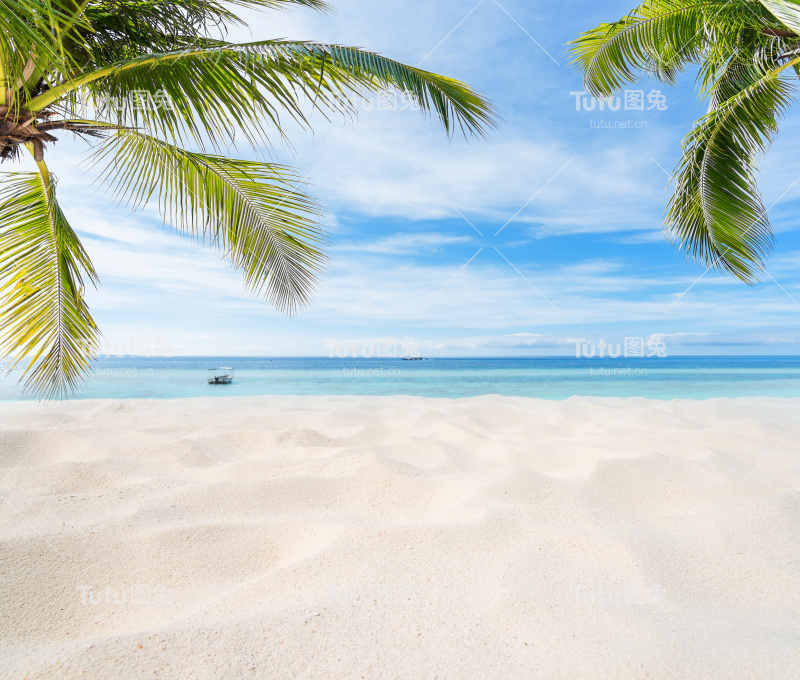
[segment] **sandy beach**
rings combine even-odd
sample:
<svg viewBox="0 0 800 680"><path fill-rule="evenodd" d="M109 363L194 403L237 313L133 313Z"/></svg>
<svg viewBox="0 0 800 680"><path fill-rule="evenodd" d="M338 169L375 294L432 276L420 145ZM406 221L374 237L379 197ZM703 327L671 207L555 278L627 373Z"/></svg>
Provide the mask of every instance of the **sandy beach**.
<svg viewBox="0 0 800 680"><path fill-rule="evenodd" d="M10 678L322 678L413 679L560 678L792 678L800 675L800 399L719 399L704 401L574 398L563 402L491 396L450 401L410 397L274 397L156 401L79 401L48 407L30 403L0 403L0 676Z"/></svg>

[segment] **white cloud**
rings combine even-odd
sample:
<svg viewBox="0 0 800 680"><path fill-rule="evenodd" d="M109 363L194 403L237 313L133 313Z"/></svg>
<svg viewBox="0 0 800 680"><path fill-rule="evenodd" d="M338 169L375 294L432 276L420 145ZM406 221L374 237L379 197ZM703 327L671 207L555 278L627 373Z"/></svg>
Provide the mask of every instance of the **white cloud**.
<svg viewBox="0 0 800 680"><path fill-rule="evenodd" d="M372 242L339 243L331 249L335 253L362 252L386 255L415 254L440 250L443 246L473 242L472 237L458 237L435 233L409 233L407 234L398 234Z"/></svg>

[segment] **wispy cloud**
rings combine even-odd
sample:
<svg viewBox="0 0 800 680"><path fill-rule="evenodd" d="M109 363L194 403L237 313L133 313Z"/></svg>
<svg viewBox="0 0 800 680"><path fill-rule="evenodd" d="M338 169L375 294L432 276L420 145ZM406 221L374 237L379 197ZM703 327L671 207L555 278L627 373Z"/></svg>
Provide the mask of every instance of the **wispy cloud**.
<svg viewBox="0 0 800 680"><path fill-rule="evenodd" d="M438 252L445 246L456 244L470 243L474 240L470 236L460 237L434 233L411 233L407 234L398 234L372 242L346 242L335 245L332 251L341 253L354 252L361 252L385 255L418 254L425 252Z"/></svg>

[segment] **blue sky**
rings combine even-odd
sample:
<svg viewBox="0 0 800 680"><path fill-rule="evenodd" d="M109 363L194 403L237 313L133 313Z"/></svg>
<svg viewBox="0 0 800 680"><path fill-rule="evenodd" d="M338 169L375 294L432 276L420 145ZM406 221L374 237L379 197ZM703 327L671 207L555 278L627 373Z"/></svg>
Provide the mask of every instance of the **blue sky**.
<svg viewBox="0 0 800 680"><path fill-rule="evenodd" d="M761 187L778 239L765 282L754 288L708 271L683 259L660 233L669 174L678 160L681 140L702 111L690 73L674 89L646 79L629 90L660 90L666 97L666 110L576 111L575 91L582 91L581 78L567 63L565 43L583 30L620 17L633 6L627 2L549 2L524 0L402 0L393 3L341 0L333 17L308 12L251 14L250 30L231 35L235 39L290 37L356 45L466 81L494 100L504 120L488 140L447 139L439 125L412 111L364 110L356 123L313 115L314 131L293 131L293 148L276 144L271 156L309 175L310 189L327 207L331 263L310 310L290 319L247 295L239 275L212 252L164 228L154 209L132 215L93 186L82 165L85 144L64 140L49 153L64 208L99 270L103 286L88 297L109 351L193 355L327 355L330 343L384 337L415 337L426 356L527 356L574 354L576 338L620 343L625 337L662 336L670 354L797 354L800 337L800 238L796 216L800 193L800 124L791 116L761 166ZM241 150L230 153L255 158L256 153Z"/></svg>

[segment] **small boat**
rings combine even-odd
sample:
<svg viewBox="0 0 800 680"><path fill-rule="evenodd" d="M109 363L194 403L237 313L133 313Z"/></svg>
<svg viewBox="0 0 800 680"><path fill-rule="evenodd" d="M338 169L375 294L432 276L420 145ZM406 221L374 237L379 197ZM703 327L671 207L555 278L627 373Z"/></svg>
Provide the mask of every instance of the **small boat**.
<svg viewBox="0 0 800 680"><path fill-rule="evenodd" d="M402 360L405 361L422 361L424 357L420 356L412 356L410 357L403 357Z"/></svg>
<svg viewBox="0 0 800 680"><path fill-rule="evenodd" d="M214 385L223 384L230 384L234 378L234 369L229 367L223 367L219 368L214 368L208 369L208 384Z"/></svg>

